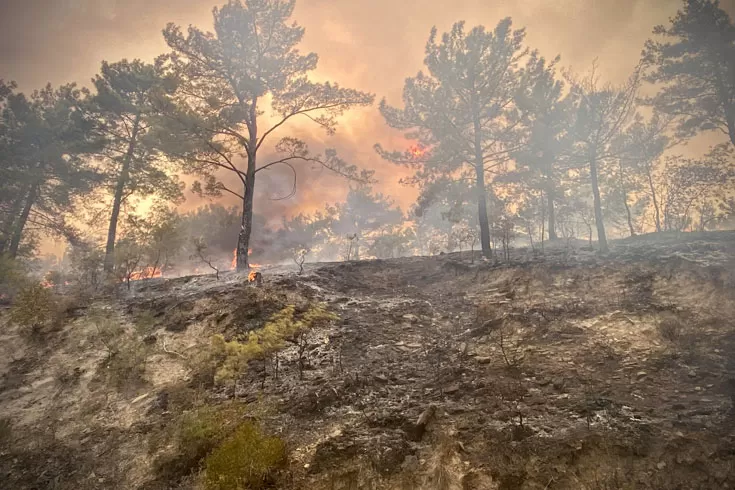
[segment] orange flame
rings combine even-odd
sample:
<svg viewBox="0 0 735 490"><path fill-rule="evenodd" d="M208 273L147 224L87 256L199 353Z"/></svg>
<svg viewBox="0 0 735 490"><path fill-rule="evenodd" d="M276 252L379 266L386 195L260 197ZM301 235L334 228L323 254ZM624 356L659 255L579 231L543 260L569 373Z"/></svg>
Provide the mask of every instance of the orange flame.
<svg viewBox="0 0 735 490"><path fill-rule="evenodd" d="M237 266L237 249L236 247L233 251L233 256L230 269L235 270ZM252 249L248 249L248 255L249 257L252 253Z"/></svg>
<svg viewBox="0 0 735 490"><path fill-rule="evenodd" d="M419 158L423 156L425 152L422 148L415 146L409 148L409 151L413 158Z"/></svg>
<svg viewBox="0 0 735 490"><path fill-rule="evenodd" d="M257 271L251 271L248 276L248 282L253 282L256 280L257 276Z"/></svg>
<svg viewBox="0 0 735 490"><path fill-rule="evenodd" d="M51 282L45 279L39 283L42 287L47 289L56 286L57 284ZM69 286L70 285L69 281L64 281L63 285L65 286Z"/></svg>
<svg viewBox="0 0 735 490"><path fill-rule="evenodd" d="M133 281L145 279L156 278L162 277L162 272L160 268L156 267L150 267L150 266L138 271L134 271L130 276L130 280Z"/></svg>

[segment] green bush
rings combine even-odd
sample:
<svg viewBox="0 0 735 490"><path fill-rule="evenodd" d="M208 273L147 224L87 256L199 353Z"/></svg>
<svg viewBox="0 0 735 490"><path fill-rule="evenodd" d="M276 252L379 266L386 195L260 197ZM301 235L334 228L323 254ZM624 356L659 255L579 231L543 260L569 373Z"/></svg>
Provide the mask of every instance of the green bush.
<svg viewBox="0 0 735 490"><path fill-rule="evenodd" d="M232 428L232 423L229 419L230 411L216 407L203 407L197 410L183 414L179 429L179 446L182 453L190 455L192 458L201 459L215 447Z"/></svg>
<svg viewBox="0 0 735 490"><path fill-rule="evenodd" d="M188 474L199 466L200 462L245 420L244 415L244 405L229 403L224 405L212 406L205 406L183 413L174 424L167 426L164 433L157 439L158 448L169 446L175 449L173 453L165 454L156 461L157 472L162 480L170 482Z"/></svg>
<svg viewBox="0 0 735 490"><path fill-rule="evenodd" d="M0 286L16 286L22 283L26 280L26 275L19 263L8 256L0 253Z"/></svg>
<svg viewBox="0 0 735 490"><path fill-rule="evenodd" d="M222 335L216 335L211 339L210 354L215 366L214 382L218 384L225 384L236 381L246 369L249 362L258 359L268 359L286 346L286 340L295 340L312 329L326 325L330 322L339 319L337 315L326 310L323 305L310 305L302 314L297 315L295 305L288 305L272 316L262 329L249 332L247 340L242 342L235 340L227 342Z"/></svg>
<svg viewBox="0 0 735 490"><path fill-rule="evenodd" d="M256 425L246 421L227 440L213 451L205 460L204 482L206 490L255 490L265 488L274 478L277 471L285 466L286 460L285 443L279 438L265 435Z"/></svg>
<svg viewBox="0 0 735 490"><path fill-rule="evenodd" d="M16 324L31 329L31 333L36 334L41 333L44 328L51 325L58 319L60 314L57 301L52 292L39 284L32 284L21 289L16 296L10 311L10 321Z"/></svg>
<svg viewBox="0 0 735 490"><path fill-rule="evenodd" d="M132 339L122 339L111 353L106 361L106 365L109 382L119 390L122 391L130 388L134 388L144 383L147 359L149 354L149 346Z"/></svg>

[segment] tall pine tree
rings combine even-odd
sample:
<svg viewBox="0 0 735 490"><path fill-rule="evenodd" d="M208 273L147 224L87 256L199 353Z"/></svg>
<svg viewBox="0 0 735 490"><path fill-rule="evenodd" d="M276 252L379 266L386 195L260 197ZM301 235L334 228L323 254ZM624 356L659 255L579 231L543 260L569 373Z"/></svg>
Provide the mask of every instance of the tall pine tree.
<svg viewBox="0 0 735 490"><path fill-rule="evenodd" d="M304 35L304 29L289 20L294 10L295 0L232 0L222 7L213 9L214 32L206 32L191 26L186 33L171 23L163 32L172 53L158 61L178 78L179 88L167 109L177 136L168 151L189 160L189 169L206 175L205 185L197 188L215 194L228 192L242 201L242 221L237 246L237 270L248 269L248 252L252 228L256 174L279 165L290 167L296 180L295 162L312 162L351 179L368 180L368 176L339 158L333 149L319 155L311 154L305 142L291 137L284 137L274 146L281 157L263 163L258 157L266 143L289 123L298 118L313 122L330 134L335 132L339 116L350 108L372 104L373 95L329 83L314 83L307 75L317 67L318 57L315 53L303 54L297 48ZM226 170L239 180L240 189L229 187L213 174L219 170ZM273 118L265 117L265 104L270 104Z"/></svg>

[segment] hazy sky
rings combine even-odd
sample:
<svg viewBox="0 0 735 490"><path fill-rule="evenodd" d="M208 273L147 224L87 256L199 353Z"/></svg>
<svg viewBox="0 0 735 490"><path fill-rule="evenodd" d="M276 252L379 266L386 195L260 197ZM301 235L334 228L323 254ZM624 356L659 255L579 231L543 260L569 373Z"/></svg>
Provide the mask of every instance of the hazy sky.
<svg viewBox="0 0 735 490"><path fill-rule="evenodd" d="M469 28L480 23L491 29L502 17L512 16L515 27L527 27L527 44L550 58L560 53L563 65L584 72L597 57L602 76L612 81L624 81L636 63L644 42L655 24L665 23L682 3L678 0L298 0L294 19L307 29L302 49L317 52L321 57L316 77L378 94L377 99L385 97L392 103L399 103L404 79L415 74L421 67L425 42L434 24L444 33L457 20L465 20ZM149 59L167 50L160 31L169 22L211 29L211 9L217 2L209 0L0 0L0 78L16 80L25 92L49 82L56 84L72 81L87 85L102 60L115 61L123 57ZM338 148L348 160L376 170L381 182L378 189L394 197L405 210L412 203L416 192L398 185L396 181L406 171L380 160L371 148L376 142L400 144L400 137L386 127L375 106L346 116L336 136L328 137L306 124L292 130L311 142L316 151L326 146ZM262 195L274 196L290 185L277 175L260 181L261 201L256 212L267 210L270 216L321 207L324 200L335 202L346 192L346 184L321 173L303 172L297 196L289 201L263 201ZM732 13L735 0L720 2ZM188 207L199 203L191 198Z"/></svg>

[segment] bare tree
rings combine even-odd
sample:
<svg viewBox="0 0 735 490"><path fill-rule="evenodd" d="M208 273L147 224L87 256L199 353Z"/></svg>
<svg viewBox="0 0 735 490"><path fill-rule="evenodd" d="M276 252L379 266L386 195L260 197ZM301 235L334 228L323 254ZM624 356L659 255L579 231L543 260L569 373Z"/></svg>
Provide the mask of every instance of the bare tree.
<svg viewBox="0 0 735 490"><path fill-rule="evenodd" d="M299 275L303 273L304 267L303 267L306 260L306 256L309 254L310 250L306 249L299 249L294 252L293 260L295 264L299 267Z"/></svg>
<svg viewBox="0 0 735 490"><path fill-rule="evenodd" d="M195 240L193 244L194 252L190 258L199 260L215 271L215 275L217 280L219 279L219 268L214 264L213 260L207 253L207 249L208 247L206 243L203 239L200 238Z"/></svg>

